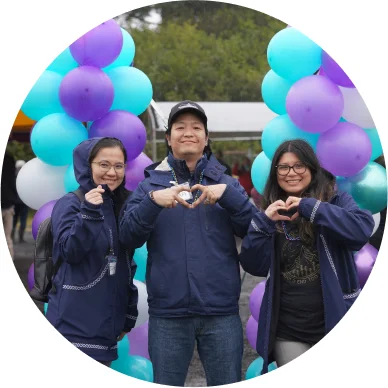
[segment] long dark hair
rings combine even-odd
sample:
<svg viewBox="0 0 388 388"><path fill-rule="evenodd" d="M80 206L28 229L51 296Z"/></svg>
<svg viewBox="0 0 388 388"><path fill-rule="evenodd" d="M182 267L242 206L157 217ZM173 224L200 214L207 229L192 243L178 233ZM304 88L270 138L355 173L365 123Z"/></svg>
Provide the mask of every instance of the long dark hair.
<svg viewBox="0 0 388 388"><path fill-rule="evenodd" d="M265 188L262 201L262 208L265 209L275 201L280 199L286 201L288 194L282 189L278 183L276 166L283 154L290 152L295 154L309 169L311 173L311 181L309 185L302 194L301 197L308 197L315 198L321 201L326 202L331 199L335 192L335 177L321 166L317 157L312 147L305 141L300 139L283 142L277 149L272 160L269 176ZM298 220L299 235L303 242L310 245L314 243L314 229L312 224L307 220L300 217Z"/></svg>
<svg viewBox="0 0 388 388"><path fill-rule="evenodd" d="M104 148L119 148L123 152L124 158L124 163L128 162L127 161L127 153L125 148L123 144L119 139L111 137L106 137L98 141L90 153L88 161L89 161L89 165L93 161L99 151ZM121 209L125 201L128 197L131 192L125 188L125 174L122 182L113 192L113 198L115 202L115 214L117 219L118 219Z"/></svg>

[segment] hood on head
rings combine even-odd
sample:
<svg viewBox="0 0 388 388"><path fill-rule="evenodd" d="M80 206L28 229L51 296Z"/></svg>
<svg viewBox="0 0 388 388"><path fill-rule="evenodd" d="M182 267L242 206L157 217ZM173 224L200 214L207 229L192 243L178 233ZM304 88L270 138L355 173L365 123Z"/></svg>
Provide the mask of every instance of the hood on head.
<svg viewBox="0 0 388 388"><path fill-rule="evenodd" d="M89 160L90 155L93 149L96 145L103 138L92 138L83 141L74 149L73 154L73 161L75 177L77 181L83 190L87 192L91 190L96 187L95 183L93 182L92 173L90 165Z"/></svg>

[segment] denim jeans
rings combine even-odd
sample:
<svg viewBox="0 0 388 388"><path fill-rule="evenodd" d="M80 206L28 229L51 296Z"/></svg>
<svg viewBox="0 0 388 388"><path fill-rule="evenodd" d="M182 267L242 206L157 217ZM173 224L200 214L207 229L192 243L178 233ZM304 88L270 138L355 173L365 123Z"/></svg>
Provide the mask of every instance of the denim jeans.
<svg viewBox="0 0 388 388"><path fill-rule="evenodd" d="M196 340L198 352L206 375L207 386L228 384L241 381L242 359L244 346L243 341L243 329L239 314L223 316L199 316L176 318L164 318L149 316L149 355L153 365L154 383L175 386L184 386L185 381L193 354Z"/></svg>

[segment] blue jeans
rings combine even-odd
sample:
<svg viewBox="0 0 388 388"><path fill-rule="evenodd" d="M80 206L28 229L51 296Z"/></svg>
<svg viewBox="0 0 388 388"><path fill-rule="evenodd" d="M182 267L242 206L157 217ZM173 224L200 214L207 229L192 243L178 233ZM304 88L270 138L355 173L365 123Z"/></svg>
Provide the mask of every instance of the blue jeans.
<svg viewBox="0 0 388 388"><path fill-rule="evenodd" d="M154 383L175 386L184 386L185 381L193 354L196 340L199 355L205 372L208 386L228 384L241 381L243 348L243 329L239 314L223 316L198 316L178 318L164 318L149 316L149 355L153 365Z"/></svg>

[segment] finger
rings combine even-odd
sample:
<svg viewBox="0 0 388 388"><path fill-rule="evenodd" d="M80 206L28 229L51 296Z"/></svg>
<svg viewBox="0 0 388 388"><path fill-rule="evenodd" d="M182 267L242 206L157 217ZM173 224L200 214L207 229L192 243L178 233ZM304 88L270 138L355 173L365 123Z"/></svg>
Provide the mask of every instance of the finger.
<svg viewBox="0 0 388 388"><path fill-rule="evenodd" d="M288 197L286 201L286 206L288 206L297 201L298 201L299 198L293 197Z"/></svg>
<svg viewBox="0 0 388 388"><path fill-rule="evenodd" d="M299 218L299 214L297 211L291 218L290 220L292 221L296 219L298 216Z"/></svg>
<svg viewBox="0 0 388 388"><path fill-rule="evenodd" d="M197 184L191 187L191 192L198 190L200 190L202 192L206 190L207 188L207 187L200 184Z"/></svg>
<svg viewBox="0 0 388 388"><path fill-rule="evenodd" d="M191 208L191 205L185 200L178 195L175 196L175 201L183 206L189 208ZM175 202L173 203L177 204Z"/></svg>
<svg viewBox="0 0 388 388"><path fill-rule="evenodd" d="M279 200L275 201L272 205L278 206L282 206L286 207L286 203L282 200Z"/></svg>

